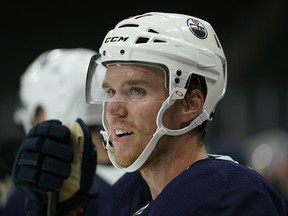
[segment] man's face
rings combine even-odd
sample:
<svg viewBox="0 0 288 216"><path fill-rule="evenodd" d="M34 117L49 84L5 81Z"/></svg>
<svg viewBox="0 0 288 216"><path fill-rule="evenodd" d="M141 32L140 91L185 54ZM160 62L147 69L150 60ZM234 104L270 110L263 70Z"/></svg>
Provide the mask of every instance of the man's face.
<svg viewBox="0 0 288 216"><path fill-rule="evenodd" d="M163 102L168 96L168 91L165 87L165 74L164 70L158 67L136 64L108 64L106 75L103 84L103 86L108 98L106 106L106 115L107 125L110 135L110 141L112 141L114 149L114 156L117 163L124 167L131 165L138 157L151 139L157 127L156 124L156 120L157 114Z"/></svg>

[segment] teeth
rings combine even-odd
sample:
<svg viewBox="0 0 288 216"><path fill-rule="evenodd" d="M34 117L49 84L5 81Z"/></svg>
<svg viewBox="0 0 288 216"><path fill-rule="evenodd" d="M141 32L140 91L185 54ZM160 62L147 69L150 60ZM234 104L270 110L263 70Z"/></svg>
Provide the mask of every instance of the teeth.
<svg viewBox="0 0 288 216"><path fill-rule="evenodd" d="M133 132L125 130L120 129L116 129L118 130L115 130L116 135L130 134Z"/></svg>

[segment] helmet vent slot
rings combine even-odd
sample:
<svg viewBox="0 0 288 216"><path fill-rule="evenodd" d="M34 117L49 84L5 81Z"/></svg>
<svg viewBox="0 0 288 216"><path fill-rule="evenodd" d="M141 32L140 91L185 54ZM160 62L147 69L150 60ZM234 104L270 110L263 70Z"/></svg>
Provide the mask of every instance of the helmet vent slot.
<svg viewBox="0 0 288 216"><path fill-rule="evenodd" d="M216 35L214 33L214 37L217 45L220 50L221 48L220 43Z"/></svg>
<svg viewBox="0 0 288 216"><path fill-rule="evenodd" d="M152 29L149 29L148 32L150 33L154 33L159 34L159 32Z"/></svg>
<svg viewBox="0 0 288 216"><path fill-rule="evenodd" d="M152 42L157 43L165 43L167 42L162 40L156 39Z"/></svg>
<svg viewBox="0 0 288 216"><path fill-rule="evenodd" d="M141 44L146 43L149 41L149 38L143 37L139 37L136 41L135 43L137 44ZM165 43L167 42L162 40L156 39L152 42L157 43Z"/></svg>
<svg viewBox="0 0 288 216"><path fill-rule="evenodd" d="M149 39L150 38L143 37L139 37L135 43L138 44L143 43L147 43Z"/></svg>
<svg viewBox="0 0 288 216"><path fill-rule="evenodd" d="M137 27L140 25L136 24L127 24L119 26L119 28L132 27Z"/></svg>

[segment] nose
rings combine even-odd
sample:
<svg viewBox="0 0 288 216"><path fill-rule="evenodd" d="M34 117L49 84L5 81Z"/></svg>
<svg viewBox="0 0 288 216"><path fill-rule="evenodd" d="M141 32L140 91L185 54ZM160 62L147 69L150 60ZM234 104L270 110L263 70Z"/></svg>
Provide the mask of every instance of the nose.
<svg viewBox="0 0 288 216"><path fill-rule="evenodd" d="M127 115L127 102L120 101L122 102L116 101L108 101L106 105L106 113L110 113L108 114L115 116L123 117Z"/></svg>

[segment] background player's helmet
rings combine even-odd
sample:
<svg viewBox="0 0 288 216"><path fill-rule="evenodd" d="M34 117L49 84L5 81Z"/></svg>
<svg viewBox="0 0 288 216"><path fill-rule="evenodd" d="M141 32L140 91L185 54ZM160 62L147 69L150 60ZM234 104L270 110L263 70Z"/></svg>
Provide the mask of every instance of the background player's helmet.
<svg viewBox="0 0 288 216"><path fill-rule="evenodd" d="M76 120L77 117L81 117L88 125L101 125L101 119L102 107L100 106L87 104L85 100L85 83L87 70L91 56L95 55L96 52L92 50L84 48L69 48L65 49L56 49L45 52L35 59L27 68L23 75L21 76L19 93L21 106L15 113L15 121L23 124L26 134L32 126L32 120L38 107L41 106L44 110L46 115L46 119L58 119L65 123Z"/></svg>
<svg viewBox="0 0 288 216"><path fill-rule="evenodd" d="M148 145L149 150L145 149L143 159L138 159L142 162L137 162L125 171L132 171L140 167L146 160L154 148L158 140L163 134L163 127L165 130L164 134L175 136L188 132L202 123L207 120L212 120L213 113L218 102L224 95L226 90L227 76L227 67L225 55L215 31L209 23L201 19L187 15L167 13L152 12L128 18L118 23L114 29L108 32L99 51L102 56L96 59L91 59L88 75L87 84L87 100L92 103L98 100L96 95L92 95L97 92L93 88L93 79L99 81L103 75L103 71L98 68L109 63L118 62L136 62L161 66L166 72L167 81L166 85L169 90L170 95L164 103L158 113L157 124L158 128L156 133L158 133ZM201 75L205 80L207 89L207 93L202 112L189 126L179 130L171 130L165 127L162 123L162 117L164 112L178 99L183 99L187 90L187 86L192 74ZM113 149L110 153L113 162ZM103 116L103 123L105 127L105 116ZM110 149L109 143L107 143L107 148ZM101 76L97 70L102 71ZM92 66L94 61L97 66ZM182 96L178 93L181 92Z"/></svg>

